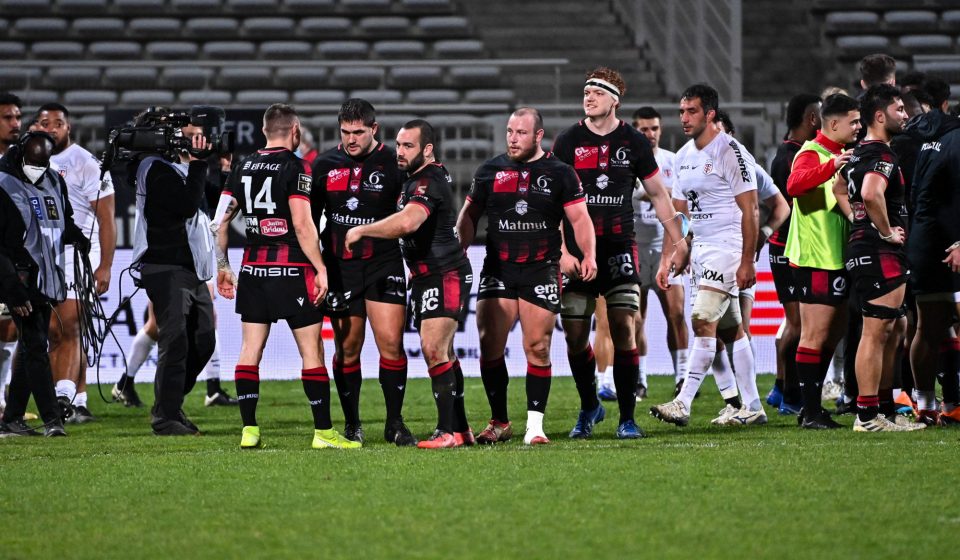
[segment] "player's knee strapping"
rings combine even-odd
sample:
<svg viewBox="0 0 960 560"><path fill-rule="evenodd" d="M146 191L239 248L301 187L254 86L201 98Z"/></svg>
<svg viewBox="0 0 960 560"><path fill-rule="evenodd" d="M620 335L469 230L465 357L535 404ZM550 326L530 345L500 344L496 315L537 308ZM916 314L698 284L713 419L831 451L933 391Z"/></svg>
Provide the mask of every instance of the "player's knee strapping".
<svg viewBox="0 0 960 560"><path fill-rule="evenodd" d="M625 309L634 312L639 311L640 295L640 290L638 284L623 284L614 287L604 294L606 304L608 309Z"/></svg>
<svg viewBox="0 0 960 560"><path fill-rule="evenodd" d="M731 307L731 298L729 294L714 291L710 290L700 289L697 293L692 309L691 316L693 320L698 320L710 323L718 322L725 317L729 307ZM739 309L736 316L739 317Z"/></svg>
<svg viewBox="0 0 960 560"><path fill-rule="evenodd" d="M593 316L596 306L596 302L595 298L586 294L575 292L563 292L561 296L561 318L567 320L588 320Z"/></svg>
<svg viewBox="0 0 960 560"><path fill-rule="evenodd" d="M873 304L869 302L863 302L861 306L862 313L864 317L873 318L884 320L895 320L905 316L907 311L906 304L903 304L897 308Z"/></svg>

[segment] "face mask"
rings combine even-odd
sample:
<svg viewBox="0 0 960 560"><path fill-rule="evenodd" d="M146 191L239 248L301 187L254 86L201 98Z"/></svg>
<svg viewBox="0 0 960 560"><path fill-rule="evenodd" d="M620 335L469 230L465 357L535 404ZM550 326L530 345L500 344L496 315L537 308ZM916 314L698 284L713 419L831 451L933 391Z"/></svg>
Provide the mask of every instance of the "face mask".
<svg viewBox="0 0 960 560"><path fill-rule="evenodd" d="M47 169L47 167L35 166L24 163L22 167L24 174L30 183L36 184L37 180L41 177Z"/></svg>

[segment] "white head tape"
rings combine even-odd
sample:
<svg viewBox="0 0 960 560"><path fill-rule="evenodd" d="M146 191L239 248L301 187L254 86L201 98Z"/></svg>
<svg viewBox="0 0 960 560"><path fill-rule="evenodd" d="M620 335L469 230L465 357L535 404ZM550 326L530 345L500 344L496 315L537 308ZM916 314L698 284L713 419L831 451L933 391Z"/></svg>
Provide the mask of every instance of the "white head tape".
<svg viewBox="0 0 960 560"><path fill-rule="evenodd" d="M596 87L605 90L614 96L614 97L618 102L621 94L619 89L613 84L605 80L594 77L586 80L585 87Z"/></svg>

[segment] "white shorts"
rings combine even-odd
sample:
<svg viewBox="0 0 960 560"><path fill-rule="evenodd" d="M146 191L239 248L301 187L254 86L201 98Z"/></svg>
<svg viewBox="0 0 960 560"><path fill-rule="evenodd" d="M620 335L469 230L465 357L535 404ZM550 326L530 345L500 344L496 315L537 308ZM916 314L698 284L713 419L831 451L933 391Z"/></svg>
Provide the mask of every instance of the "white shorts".
<svg viewBox="0 0 960 560"><path fill-rule="evenodd" d="M74 263L75 248L71 245L65 246L64 273L65 281L68 294L68 299L78 299L75 290ZM99 243L91 246L90 254L88 255L93 272L99 266L101 256Z"/></svg>
<svg viewBox="0 0 960 560"><path fill-rule="evenodd" d="M737 248L711 246L694 243L691 261L691 286L692 290L691 301L696 299L696 290L701 286L706 286L720 290L729 294L734 297L738 296L739 291L736 284L736 272L740 265L741 259L741 250Z"/></svg>
<svg viewBox="0 0 960 560"><path fill-rule="evenodd" d="M662 253L659 248L643 245L638 245L638 257L640 270L639 274L641 285L641 289L652 288L657 291L661 291L656 281L656 274L659 267ZM685 275L674 276L671 274L668 281L669 285L678 285L682 286L686 280Z"/></svg>

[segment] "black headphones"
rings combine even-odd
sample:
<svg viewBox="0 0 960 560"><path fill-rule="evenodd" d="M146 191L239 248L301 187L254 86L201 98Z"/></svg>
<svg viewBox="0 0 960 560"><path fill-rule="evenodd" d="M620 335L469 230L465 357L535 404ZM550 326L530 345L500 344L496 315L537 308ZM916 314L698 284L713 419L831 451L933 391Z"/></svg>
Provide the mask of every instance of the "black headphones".
<svg viewBox="0 0 960 560"><path fill-rule="evenodd" d="M23 151L27 143L33 139L38 138L45 139L55 146L56 142L52 135L44 131L28 131L20 136L17 142L17 145L20 149L22 158Z"/></svg>

